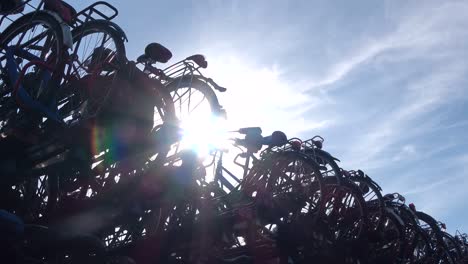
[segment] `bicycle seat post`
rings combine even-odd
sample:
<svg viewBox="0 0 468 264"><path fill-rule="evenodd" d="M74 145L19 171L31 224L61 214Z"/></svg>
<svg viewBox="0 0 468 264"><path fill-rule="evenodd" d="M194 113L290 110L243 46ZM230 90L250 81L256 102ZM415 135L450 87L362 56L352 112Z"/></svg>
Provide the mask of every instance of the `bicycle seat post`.
<svg viewBox="0 0 468 264"><path fill-rule="evenodd" d="M219 178L222 174L222 170L223 166L222 162L223 158L223 153L224 152L220 151L220 155L217 162L216 163L216 168L215 172L214 179L215 182L219 182L222 186L222 183Z"/></svg>

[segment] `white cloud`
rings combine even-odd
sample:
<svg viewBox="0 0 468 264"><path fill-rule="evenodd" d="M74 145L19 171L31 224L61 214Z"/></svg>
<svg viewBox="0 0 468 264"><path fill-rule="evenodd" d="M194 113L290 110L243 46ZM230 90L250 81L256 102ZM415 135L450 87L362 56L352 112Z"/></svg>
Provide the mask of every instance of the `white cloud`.
<svg viewBox="0 0 468 264"><path fill-rule="evenodd" d="M399 161L406 158L411 158L415 153L416 155L416 147L413 145L404 145L401 150L398 154L394 156L392 160L395 161Z"/></svg>
<svg viewBox="0 0 468 264"><path fill-rule="evenodd" d="M212 67L206 72L210 76L216 76L216 80L219 84L227 87L228 91L224 94L219 94L220 102L227 110L230 125L236 127L261 125L265 131L284 130L290 136L295 136L299 133L306 130L326 127L333 124L333 119L327 118L306 116L306 112L324 104L319 95L312 95L302 92L297 85L305 82L289 80L277 64L270 67L259 67L245 59L232 53L218 54L213 53L209 60L212 65L219 65L219 67Z"/></svg>

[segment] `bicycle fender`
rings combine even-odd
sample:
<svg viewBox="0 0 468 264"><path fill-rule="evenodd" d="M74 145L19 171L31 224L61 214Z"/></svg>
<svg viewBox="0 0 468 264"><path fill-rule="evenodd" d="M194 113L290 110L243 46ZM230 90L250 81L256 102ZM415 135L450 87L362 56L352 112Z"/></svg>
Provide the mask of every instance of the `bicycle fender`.
<svg viewBox="0 0 468 264"><path fill-rule="evenodd" d="M77 30L82 27L91 26L94 24L98 24L102 25L107 26L115 30L115 31L120 37L123 41L128 42L128 39L123 29L115 23L110 21L101 19L96 19L98 20L93 20L85 23L73 29L75 30L73 31Z"/></svg>
<svg viewBox="0 0 468 264"><path fill-rule="evenodd" d="M319 152L324 155L333 160L340 162L341 161L337 158L333 156L328 152L321 149L314 149L315 152Z"/></svg>
<svg viewBox="0 0 468 264"><path fill-rule="evenodd" d="M128 42L128 39L125 32L124 31L119 25L111 21L103 20L103 22L108 24L116 30L122 39L123 40L126 42Z"/></svg>
<svg viewBox="0 0 468 264"><path fill-rule="evenodd" d="M398 221L400 225L405 226L405 223L404 222L399 215L395 213L393 209L386 207L385 208L386 213L393 215L397 221Z"/></svg>
<svg viewBox="0 0 468 264"><path fill-rule="evenodd" d="M70 27L57 13L51 11L45 10L41 12L43 12L48 14L49 15L50 15L60 24L63 37L63 41L64 45L65 46L70 49L73 47L73 40Z"/></svg>

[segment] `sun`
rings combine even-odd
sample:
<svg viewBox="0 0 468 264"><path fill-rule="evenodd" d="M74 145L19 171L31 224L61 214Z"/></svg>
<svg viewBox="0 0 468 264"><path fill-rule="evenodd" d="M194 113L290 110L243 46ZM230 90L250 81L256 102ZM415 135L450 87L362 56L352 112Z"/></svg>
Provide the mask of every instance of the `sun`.
<svg viewBox="0 0 468 264"><path fill-rule="evenodd" d="M187 150L189 149L194 151L201 157L207 156L213 151L220 149L226 148L228 145L229 134L228 129L228 121L224 118L210 114L206 116L194 115L181 121L182 138L180 142L180 150Z"/></svg>

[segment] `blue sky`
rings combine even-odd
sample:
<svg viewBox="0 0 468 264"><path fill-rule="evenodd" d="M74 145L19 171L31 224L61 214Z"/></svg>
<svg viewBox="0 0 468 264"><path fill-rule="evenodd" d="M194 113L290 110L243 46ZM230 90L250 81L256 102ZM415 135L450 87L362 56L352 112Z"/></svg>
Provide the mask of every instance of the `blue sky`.
<svg viewBox="0 0 468 264"><path fill-rule="evenodd" d="M219 97L234 125L260 125L267 131L282 129L292 136L310 137L319 134L326 138L325 148L342 160L341 166L350 169L363 169L381 184L386 192L399 191L423 210L446 222L451 232L458 228L468 231L468 190L467 112L468 62L468 1L279 1L275 0L237 1L180 1L119 0L113 2L120 11L117 21L128 34L127 52L129 58L137 58L148 42L159 42L170 48L174 55L172 62L195 53L205 54L209 63L206 74L229 90ZM92 1L83 0L73 4L79 9Z"/></svg>

